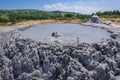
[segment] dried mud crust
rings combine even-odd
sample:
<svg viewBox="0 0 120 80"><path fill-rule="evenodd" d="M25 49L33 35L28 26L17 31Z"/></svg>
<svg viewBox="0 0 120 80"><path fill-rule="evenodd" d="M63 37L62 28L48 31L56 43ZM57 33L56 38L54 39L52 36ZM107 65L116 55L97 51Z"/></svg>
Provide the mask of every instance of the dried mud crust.
<svg viewBox="0 0 120 80"><path fill-rule="evenodd" d="M34 41L30 39L21 38L17 35L13 34L13 32L9 33L7 33L2 36L5 36L1 39L0 58L0 80L48 80L58 80L56 79L63 80L115 80L119 80L120 74L120 34L118 33L111 33L111 38L105 41L98 43L93 44L81 43L77 46L65 45L67 46L57 45L52 45L46 44L39 42Z"/></svg>

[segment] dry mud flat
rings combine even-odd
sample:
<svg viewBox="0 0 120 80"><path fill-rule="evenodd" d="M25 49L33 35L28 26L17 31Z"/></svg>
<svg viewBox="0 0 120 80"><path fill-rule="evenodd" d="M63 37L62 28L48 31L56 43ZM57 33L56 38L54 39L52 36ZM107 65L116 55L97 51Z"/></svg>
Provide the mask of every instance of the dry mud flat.
<svg viewBox="0 0 120 80"><path fill-rule="evenodd" d="M120 34L118 33L111 33L111 38L105 41L103 41L99 43L90 44L84 43L80 43L79 45L75 46L68 45L64 46L60 45L52 45L46 44L39 42L34 41L30 39L21 38L17 31L16 30L14 31L6 32L1 35L2 36L0 42L1 42L0 51L0 80L119 80L120 78Z"/></svg>

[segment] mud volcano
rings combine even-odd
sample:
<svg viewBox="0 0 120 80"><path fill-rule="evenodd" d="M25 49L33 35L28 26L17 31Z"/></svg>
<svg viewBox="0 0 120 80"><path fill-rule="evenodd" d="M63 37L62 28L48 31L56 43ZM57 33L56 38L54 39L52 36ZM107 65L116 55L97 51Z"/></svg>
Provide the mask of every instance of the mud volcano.
<svg viewBox="0 0 120 80"><path fill-rule="evenodd" d="M23 38L19 35L19 31L10 31L12 32L2 33L2 39L0 39L0 44L1 42L0 49L0 80L119 80L120 78L120 34L118 33L111 33L111 37L109 39L102 41L98 43L94 43L90 44L86 43L79 43L81 44L75 46L71 45L51 45L47 44L27 38Z"/></svg>

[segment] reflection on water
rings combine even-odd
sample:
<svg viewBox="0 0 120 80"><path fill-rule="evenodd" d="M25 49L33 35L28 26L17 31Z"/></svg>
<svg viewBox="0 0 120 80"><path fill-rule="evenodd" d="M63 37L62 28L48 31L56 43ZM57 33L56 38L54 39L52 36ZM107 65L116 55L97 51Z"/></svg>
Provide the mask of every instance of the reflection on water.
<svg viewBox="0 0 120 80"><path fill-rule="evenodd" d="M106 39L109 38L109 33L107 31L100 28L91 27L89 26L85 26L78 24L41 24L39 25L35 25L35 26L24 31L21 31L21 33L24 37L28 37L33 39L34 40L39 41L43 41L43 39L47 38L45 37L50 37L53 32L57 32L61 34L62 37L60 38L62 39L64 43L74 42L77 41L77 37L79 37L79 41L81 42L85 42L89 43L98 42L102 40L102 39Z"/></svg>

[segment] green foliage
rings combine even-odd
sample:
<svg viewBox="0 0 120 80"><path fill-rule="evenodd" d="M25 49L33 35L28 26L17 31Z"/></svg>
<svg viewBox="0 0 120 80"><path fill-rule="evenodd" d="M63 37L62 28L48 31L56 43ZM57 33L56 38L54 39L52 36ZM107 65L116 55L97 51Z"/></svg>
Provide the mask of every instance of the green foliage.
<svg viewBox="0 0 120 80"><path fill-rule="evenodd" d="M5 14L4 15L0 15L0 22L8 22L9 21L9 17Z"/></svg>
<svg viewBox="0 0 120 80"><path fill-rule="evenodd" d="M52 12L48 11L44 11L32 9L21 9L17 10L0 10L0 22L5 22L3 23L10 22L14 23L27 20L43 20L48 19L61 20L65 20L76 19L89 20L87 19L91 16L87 15L83 15L78 13L70 12L56 11L50 11Z"/></svg>
<svg viewBox="0 0 120 80"><path fill-rule="evenodd" d="M111 11L99 12L95 13L100 17L105 18L120 18L120 11L118 10L113 10L115 11Z"/></svg>
<svg viewBox="0 0 120 80"><path fill-rule="evenodd" d="M12 22L13 24L17 22L29 20L44 20L48 19L59 20L68 20L79 19L83 22L89 21L88 20L90 17L90 15L86 15L72 12L55 11L44 11L32 9L19 9L17 10L0 10L0 23L3 23ZM115 11L111 11L99 12L95 13L100 17L105 18L120 18L120 11L116 10Z"/></svg>

